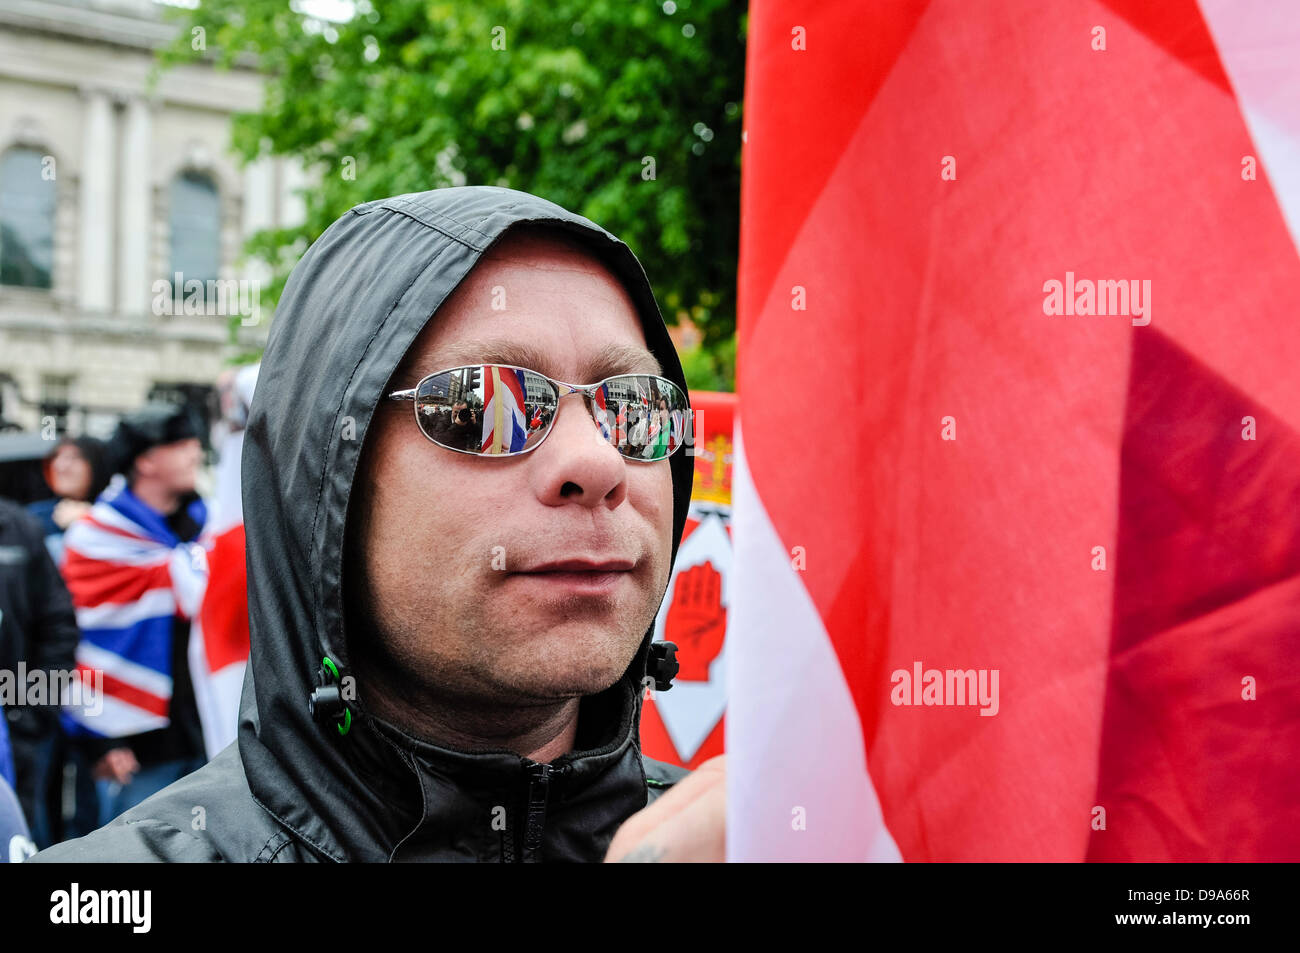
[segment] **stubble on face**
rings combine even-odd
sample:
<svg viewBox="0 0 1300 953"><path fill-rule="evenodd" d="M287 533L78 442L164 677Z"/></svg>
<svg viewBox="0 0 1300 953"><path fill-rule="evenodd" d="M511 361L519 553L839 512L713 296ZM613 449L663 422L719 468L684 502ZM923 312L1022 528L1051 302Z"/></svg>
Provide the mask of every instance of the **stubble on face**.
<svg viewBox="0 0 1300 953"><path fill-rule="evenodd" d="M600 438L587 408L576 395L562 401L551 433L538 449L511 460L487 459L456 453L434 445L419 432L408 402L380 404L366 440L348 522L350 630L362 683L382 686L384 708L404 710L427 733L437 728L427 721L472 713L506 731L521 709L535 709L543 719L559 704L607 689L624 673L654 619L668 581L673 509L669 463L631 464ZM408 388L424 375L448 366L442 355L474 348L473 342L523 341L544 365L533 368L558 379L584 384L622 369L590 367L608 343L644 352L645 340L634 306L617 280L586 254L534 235L511 235L482 260L424 329L393 379L392 388ZM611 593L592 597L515 572L571 556L619 557L636 563ZM498 312L490 303L503 292L509 308ZM435 713L422 725L418 713Z"/></svg>

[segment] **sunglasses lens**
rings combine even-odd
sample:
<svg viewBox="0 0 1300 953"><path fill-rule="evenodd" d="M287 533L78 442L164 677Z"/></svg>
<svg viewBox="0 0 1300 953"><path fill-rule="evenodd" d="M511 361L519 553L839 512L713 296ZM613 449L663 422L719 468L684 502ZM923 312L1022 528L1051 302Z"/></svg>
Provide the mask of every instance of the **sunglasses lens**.
<svg viewBox="0 0 1300 953"><path fill-rule="evenodd" d="M654 461L668 459L684 442L689 424L690 408L684 393L670 381L660 377L648 375L624 375L607 380L597 393L594 414L602 433L626 457L637 460Z"/></svg>
<svg viewBox="0 0 1300 953"><path fill-rule="evenodd" d="M530 371L499 365L476 365L452 369L422 380L416 389L415 408L420 427L429 439L452 450L490 456L516 454L527 450L541 440L556 412L559 393L546 379Z"/></svg>

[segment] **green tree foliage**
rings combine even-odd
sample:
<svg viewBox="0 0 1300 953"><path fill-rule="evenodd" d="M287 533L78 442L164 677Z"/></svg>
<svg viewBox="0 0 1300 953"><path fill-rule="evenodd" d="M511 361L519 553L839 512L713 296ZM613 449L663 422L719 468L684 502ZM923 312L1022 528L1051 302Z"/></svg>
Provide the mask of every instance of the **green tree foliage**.
<svg viewBox="0 0 1300 953"><path fill-rule="evenodd" d="M679 354L689 387L694 390L720 391L733 392L735 387L736 340L734 335L709 349L700 344Z"/></svg>
<svg viewBox="0 0 1300 953"><path fill-rule="evenodd" d="M585 215L623 238L642 259L669 322L687 313L704 335L702 353L690 359L710 385L730 385L734 335L739 203L739 168L746 4L737 0L584 0L440 2L433 0L334 0L347 19L327 20L309 15L299 0L203 0L198 8L173 12L184 22L175 46L163 55L164 66L208 56L224 67L249 64L267 76L261 111L236 115L232 142L244 160L270 154L298 157L313 175L303 227L260 232L246 251L271 263L277 278L269 292L273 305L296 258L333 220L357 203L390 195L458 184L493 184L532 192Z"/></svg>

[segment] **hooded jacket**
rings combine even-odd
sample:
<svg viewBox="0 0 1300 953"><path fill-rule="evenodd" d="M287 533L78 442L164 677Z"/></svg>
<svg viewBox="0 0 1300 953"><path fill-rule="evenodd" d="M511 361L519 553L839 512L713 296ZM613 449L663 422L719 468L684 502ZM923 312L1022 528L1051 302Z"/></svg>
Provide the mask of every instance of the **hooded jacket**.
<svg viewBox="0 0 1300 953"><path fill-rule="evenodd" d="M87 837L45 850L33 859L72 862L129 860L258 861L600 861L621 823L685 775L686 771L642 757L638 729L653 628L647 632L626 672L611 688L581 699L576 749L545 766L505 751L461 752L423 742L364 711L364 685L348 730L312 719L307 701L324 680L322 658L332 659L345 679L350 669L342 586L345 519L366 431L389 380L421 330L488 248L510 228L528 222L571 231L626 287L641 318L647 344L670 379L687 393L685 377L643 269L628 247L598 225L536 196L497 187L461 187L400 196L358 205L337 221L310 247L289 278L271 331L246 432L242 465L252 651L242 694L238 740L206 765ZM692 484L692 458L681 452L670 458L674 497L673 560L683 533Z"/></svg>

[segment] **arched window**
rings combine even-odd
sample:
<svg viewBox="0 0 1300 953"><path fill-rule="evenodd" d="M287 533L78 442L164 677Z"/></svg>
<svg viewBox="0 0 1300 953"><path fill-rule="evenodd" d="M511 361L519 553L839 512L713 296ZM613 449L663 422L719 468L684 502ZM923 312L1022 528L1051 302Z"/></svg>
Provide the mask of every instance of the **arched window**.
<svg viewBox="0 0 1300 953"><path fill-rule="evenodd" d="M177 272L182 276L174 290L177 297L183 296L183 282L195 279L205 282L219 278L220 260L220 204L216 186L209 177L194 171L186 171L177 175L172 184L170 200L171 269L168 278L175 281Z"/></svg>
<svg viewBox="0 0 1300 953"><path fill-rule="evenodd" d="M52 177L45 175L44 158L40 152L26 148L14 148L0 157L0 284L51 289L56 184Z"/></svg>

